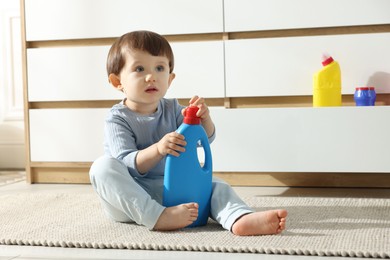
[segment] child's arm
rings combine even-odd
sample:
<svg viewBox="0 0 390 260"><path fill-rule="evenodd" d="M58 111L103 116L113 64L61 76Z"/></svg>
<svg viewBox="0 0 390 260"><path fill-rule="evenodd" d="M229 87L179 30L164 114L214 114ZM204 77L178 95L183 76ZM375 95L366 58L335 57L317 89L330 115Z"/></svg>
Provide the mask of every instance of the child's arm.
<svg viewBox="0 0 390 260"><path fill-rule="evenodd" d="M179 152L184 152L186 143L184 139L184 136L176 132L172 132L167 134L158 142L152 145L145 149L139 151L136 158L136 163L138 171L142 174L147 172L156 165L159 161L163 159L163 157L169 154L175 156L179 156Z"/></svg>
<svg viewBox="0 0 390 260"><path fill-rule="evenodd" d="M176 132L172 132L167 134L158 142L145 149L139 151L136 158L136 166L138 171L142 174L147 172L151 169L168 154L175 156L179 156L180 152L184 152L185 150L186 141L184 140L184 136ZM209 109L205 102L204 98L195 96L190 100L189 104L193 106L198 106L199 108L197 115L201 118L202 126L203 126L208 137L211 137L215 131L215 127L210 115ZM181 112L184 113L184 110Z"/></svg>

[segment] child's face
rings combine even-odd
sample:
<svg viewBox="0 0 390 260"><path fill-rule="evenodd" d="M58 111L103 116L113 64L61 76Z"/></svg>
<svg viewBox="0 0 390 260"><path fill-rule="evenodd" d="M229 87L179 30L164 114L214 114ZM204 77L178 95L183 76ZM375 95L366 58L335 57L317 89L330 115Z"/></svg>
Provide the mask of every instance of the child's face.
<svg viewBox="0 0 390 260"><path fill-rule="evenodd" d="M126 53L126 63L119 75L120 85L116 87L121 90L122 88L127 98L126 105L131 109L135 111L144 113L146 112L153 113L157 107L159 100L164 97L174 77L173 73L169 74L169 61L167 57L163 56L153 56L147 52L136 50L131 50Z"/></svg>

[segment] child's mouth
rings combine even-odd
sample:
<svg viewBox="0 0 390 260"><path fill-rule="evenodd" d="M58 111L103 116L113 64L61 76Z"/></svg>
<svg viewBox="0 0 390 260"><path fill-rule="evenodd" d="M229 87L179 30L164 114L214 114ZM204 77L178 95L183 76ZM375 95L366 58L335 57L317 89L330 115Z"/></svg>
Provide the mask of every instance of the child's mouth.
<svg viewBox="0 0 390 260"><path fill-rule="evenodd" d="M148 87L146 90L147 93L151 93L156 92L159 90L155 87Z"/></svg>

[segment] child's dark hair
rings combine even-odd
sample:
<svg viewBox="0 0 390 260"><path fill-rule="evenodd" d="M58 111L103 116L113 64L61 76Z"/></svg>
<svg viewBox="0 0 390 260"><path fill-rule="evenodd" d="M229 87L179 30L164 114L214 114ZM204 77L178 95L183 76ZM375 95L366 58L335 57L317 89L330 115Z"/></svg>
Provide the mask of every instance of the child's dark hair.
<svg viewBox="0 0 390 260"><path fill-rule="evenodd" d="M174 57L173 52L170 45L166 39L162 36L156 33L149 31L134 31L123 35L114 42L110 49L108 54L106 67L108 75L112 74L118 75L121 71L125 64L125 56L126 50L138 50L145 51L149 53L154 56L166 56L169 61L170 74L173 72L174 64Z"/></svg>

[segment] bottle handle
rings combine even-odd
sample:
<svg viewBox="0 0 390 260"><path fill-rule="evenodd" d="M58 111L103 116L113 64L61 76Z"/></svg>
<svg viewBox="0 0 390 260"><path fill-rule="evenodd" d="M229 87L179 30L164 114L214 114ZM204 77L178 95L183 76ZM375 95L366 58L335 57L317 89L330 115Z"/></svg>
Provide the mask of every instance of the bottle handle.
<svg viewBox="0 0 390 260"><path fill-rule="evenodd" d="M212 157L210 145L207 137L203 137L205 138L201 138L202 147L204 151L205 157L205 161L203 166L202 169L204 172L212 174Z"/></svg>

